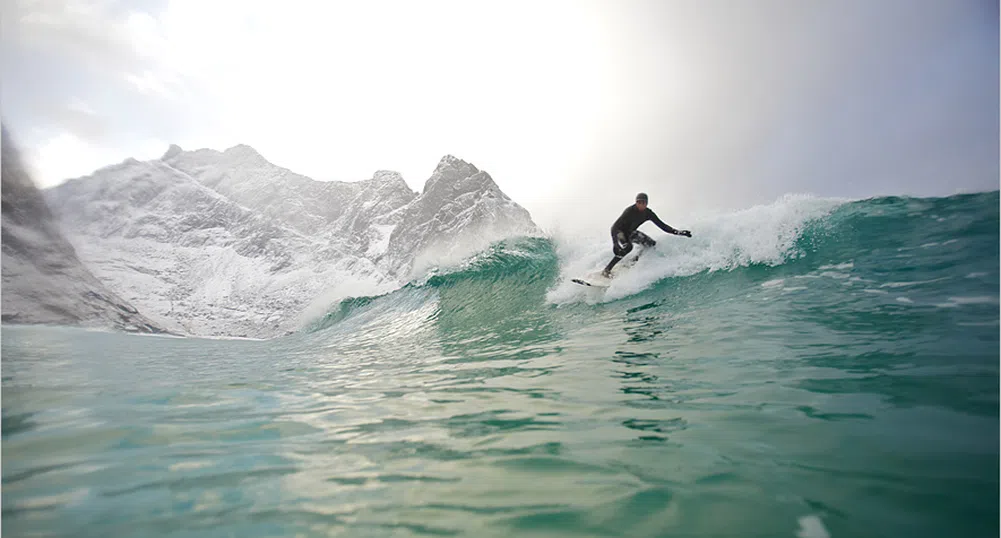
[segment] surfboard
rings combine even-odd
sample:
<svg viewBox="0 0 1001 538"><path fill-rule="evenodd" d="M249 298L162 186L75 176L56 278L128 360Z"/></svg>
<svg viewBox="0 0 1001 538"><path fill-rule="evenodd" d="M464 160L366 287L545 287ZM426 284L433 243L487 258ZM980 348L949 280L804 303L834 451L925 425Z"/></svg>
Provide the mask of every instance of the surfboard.
<svg viewBox="0 0 1001 538"><path fill-rule="evenodd" d="M573 278L571 281L577 284L590 287L606 289L611 286L611 278L603 276L600 272L594 272L582 278ZM635 255L620 262L612 271L612 278L632 268L646 249L647 248L641 246Z"/></svg>
<svg viewBox="0 0 1001 538"><path fill-rule="evenodd" d="M609 287L611 283L611 279L602 275L600 272L594 272L579 278L573 278L571 281L577 284L588 287L605 289Z"/></svg>
<svg viewBox="0 0 1001 538"><path fill-rule="evenodd" d="M598 282L589 282L582 279L574 278L571 282L585 286L599 288L608 288L610 284Z"/></svg>

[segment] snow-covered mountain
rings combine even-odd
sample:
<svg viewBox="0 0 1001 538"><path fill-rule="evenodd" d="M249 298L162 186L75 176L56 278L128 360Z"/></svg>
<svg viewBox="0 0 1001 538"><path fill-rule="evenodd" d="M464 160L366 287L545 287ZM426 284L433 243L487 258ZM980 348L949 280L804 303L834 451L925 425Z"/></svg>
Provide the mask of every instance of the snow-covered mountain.
<svg viewBox="0 0 1001 538"><path fill-rule="evenodd" d="M21 163L20 156L4 128L2 138L2 228L2 320L7 323L77 325L96 328L114 328L134 332L163 333L164 329L138 312L136 308L117 294L111 291L83 266L70 243L60 233L50 210Z"/></svg>
<svg viewBox="0 0 1001 538"><path fill-rule="evenodd" d="M351 243L351 248L366 250L371 239L365 235L371 216L388 214L414 200L418 195L411 191L398 173L382 171L376 173L371 179L357 182L320 182L272 164L252 148L245 145L239 145L222 152L207 149L185 152L175 145L163 156L162 161L194 178L203 185L242 205L306 234L323 235L336 242Z"/></svg>
<svg viewBox="0 0 1001 538"><path fill-rule="evenodd" d="M401 265L419 270L437 264L440 260L454 259L483 248L497 238L534 234L539 231L527 211L505 195L487 173L466 162L449 155L442 158L432 175L425 184L422 194L400 210L401 219L389 239L386 264L389 268Z"/></svg>
<svg viewBox="0 0 1001 538"><path fill-rule="evenodd" d="M489 175L450 155L442 159L420 195L411 191L398 173L379 170L370 179L356 182L319 182L272 164L247 145L220 152L206 149L187 152L173 145L160 160L141 162L130 159L46 191L46 198L84 263L103 281L156 321L175 331L200 336L273 337L296 329L307 318L325 312L338 298L385 293L407 282L443 254L462 255L504 236L539 233L528 213L501 192Z"/></svg>

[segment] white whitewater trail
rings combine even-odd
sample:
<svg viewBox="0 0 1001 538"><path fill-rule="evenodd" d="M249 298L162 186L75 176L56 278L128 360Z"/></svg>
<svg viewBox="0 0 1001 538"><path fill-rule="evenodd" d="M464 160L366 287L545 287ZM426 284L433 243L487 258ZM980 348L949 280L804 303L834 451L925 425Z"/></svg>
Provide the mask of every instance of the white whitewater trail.
<svg viewBox="0 0 1001 538"><path fill-rule="evenodd" d="M571 279L597 273L613 257L610 235L599 237L553 237L561 263L561 282L549 292L547 298L550 303L563 304L583 301L590 303L612 301L641 292L664 278L687 276L704 271L729 270L754 264L779 265L797 256L795 245L805 225L811 221L825 216L848 200L800 195L785 195L774 202L730 213L698 215L682 222L665 215L660 218L673 226L692 230L692 239L668 235L651 223L644 223L640 228L658 242L654 247L645 249L636 245L630 256L643 252L635 264L612 279L609 288L601 292L572 283ZM629 256L618 265L628 265Z"/></svg>

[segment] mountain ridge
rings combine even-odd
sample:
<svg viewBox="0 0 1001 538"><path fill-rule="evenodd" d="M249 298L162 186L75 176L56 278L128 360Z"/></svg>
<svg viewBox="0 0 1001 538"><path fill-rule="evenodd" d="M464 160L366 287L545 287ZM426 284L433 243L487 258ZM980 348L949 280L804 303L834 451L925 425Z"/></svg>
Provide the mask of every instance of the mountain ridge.
<svg viewBox="0 0 1001 538"><path fill-rule="evenodd" d="M378 169L371 178L355 182L321 182L270 163L249 145L238 145L223 151L204 149L188 151L172 144L160 159L142 162L130 159L44 191L67 236L85 262L101 280L173 331L200 336L272 337L296 330L309 311L321 310L340 298L390 291L406 283L445 254L459 256L508 235L541 233L526 210L507 197L488 174L452 155L443 156L420 194L411 190L398 172Z"/></svg>
<svg viewBox="0 0 1001 538"><path fill-rule="evenodd" d="M167 329L140 313L136 307L109 289L84 266L73 247L58 229L54 215L22 164L19 152L4 126L2 130L2 275L3 285L1 318L4 323L77 325L94 328L114 328L130 332L151 333L168 333Z"/></svg>

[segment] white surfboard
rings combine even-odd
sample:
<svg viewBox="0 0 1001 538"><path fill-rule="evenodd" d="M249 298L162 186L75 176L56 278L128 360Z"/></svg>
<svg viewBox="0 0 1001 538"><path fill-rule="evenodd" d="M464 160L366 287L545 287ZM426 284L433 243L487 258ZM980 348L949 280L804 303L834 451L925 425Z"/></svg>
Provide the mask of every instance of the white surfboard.
<svg viewBox="0 0 1001 538"><path fill-rule="evenodd" d="M596 282L591 282L581 279L576 278L572 279L574 283L589 287L600 288L605 289L609 287L608 283L599 282L595 281Z"/></svg>
<svg viewBox="0 0 1001 538"><path fill-rule="evenodd" d="M610 287L611 281L614 277L628 270L637 262L646 247L640 247L638 251L635 255L620 262L612 271L612 278L609 278L602 275L601 272L595 272L581 278L573 278L572 282L585 286L605 289Z"/></svg>
<svg viewBox="0 0 1001 538"><path fill-rule="evenodd" d="M599 272L590 274L582 278L573 278L571 282L584 286L605 289L609 287L611 282L610 278L605 277Z"/></svg>

